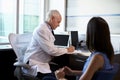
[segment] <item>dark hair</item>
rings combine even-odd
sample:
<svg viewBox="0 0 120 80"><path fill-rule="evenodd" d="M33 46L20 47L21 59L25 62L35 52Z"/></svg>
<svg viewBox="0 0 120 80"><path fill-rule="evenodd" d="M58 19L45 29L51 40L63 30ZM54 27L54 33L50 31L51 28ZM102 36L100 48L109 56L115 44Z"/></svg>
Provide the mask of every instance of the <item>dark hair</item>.
<svg viewBox="0 0 120 80"><path fill-rule="evenodd" d="M106 54L110 61L112 61L112 60L114 53L113 48L111 43L110 34L109 27L107 23L103 18L99 17L93 17L93 19L92 17L88 23L87 28L87 33L86 42L87 46L90 51L98 51L102 52Z"/></svg>

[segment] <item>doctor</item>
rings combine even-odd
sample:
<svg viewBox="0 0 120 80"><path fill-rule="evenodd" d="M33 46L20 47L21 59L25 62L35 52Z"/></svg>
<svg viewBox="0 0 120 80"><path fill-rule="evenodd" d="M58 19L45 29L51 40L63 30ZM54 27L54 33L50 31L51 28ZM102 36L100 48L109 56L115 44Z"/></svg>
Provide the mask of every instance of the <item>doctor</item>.
<svg viewBox="0 0 120 80"><path fill-rule="evenodd" d="M33 67L30 69L34 71L28 71L24 70L24 72L31 74L35 76L40 79L43 79L47 74L47 76L51 76L55 78L54 72L51 71L49 63L54 56L59 56L65 54L72 54L72 52L76 49L72 46L71 46L68 48L58 48L54 45L55 37L54 39L54 34L51 32L54 30L58 27L61 21L62 20L61 15L57 10L50 10L47 15L46 18L45 22L44 23L39 25L33 32L33 36L30 44L29 47L28 47L24 57L24 61L25 63L29 62L29 64Z"/></svg>

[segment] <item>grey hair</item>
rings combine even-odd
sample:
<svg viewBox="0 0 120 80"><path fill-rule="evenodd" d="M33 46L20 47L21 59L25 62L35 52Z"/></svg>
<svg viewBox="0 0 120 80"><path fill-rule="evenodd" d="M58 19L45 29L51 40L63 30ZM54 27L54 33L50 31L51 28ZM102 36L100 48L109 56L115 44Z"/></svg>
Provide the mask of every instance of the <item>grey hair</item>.
<svg viewBox="0 0 120 80"><path fill-rule="evenodd" d="M53 16L56 17L61 16L61 15L58 10L51 10L47 13L45 21L49 22Z"/></svg>

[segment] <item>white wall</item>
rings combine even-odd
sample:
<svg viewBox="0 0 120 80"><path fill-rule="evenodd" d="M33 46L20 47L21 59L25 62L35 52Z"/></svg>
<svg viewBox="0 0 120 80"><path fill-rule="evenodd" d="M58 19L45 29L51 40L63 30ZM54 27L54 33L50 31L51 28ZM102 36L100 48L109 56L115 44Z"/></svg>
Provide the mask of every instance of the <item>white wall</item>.
<svg viewBox="0 0 120 80"><path fill-rule="evenodd" d="M100 16L104 18L108 23L110 27L110 30L112 34L120 34L120 28L119 30L120 20L120 0L68 0L67 7L67 29L68 31L75 30L79 30L80 33L85 34L86 32L86 27L88 22L91 17L96 16Z"/></svg>
<svg viewBox="0 0 120 80"><path fill-rule="evenodd" d="M117 54L119 53L120 55L120 35L111 35L111 41L116 55Z"/></svg>

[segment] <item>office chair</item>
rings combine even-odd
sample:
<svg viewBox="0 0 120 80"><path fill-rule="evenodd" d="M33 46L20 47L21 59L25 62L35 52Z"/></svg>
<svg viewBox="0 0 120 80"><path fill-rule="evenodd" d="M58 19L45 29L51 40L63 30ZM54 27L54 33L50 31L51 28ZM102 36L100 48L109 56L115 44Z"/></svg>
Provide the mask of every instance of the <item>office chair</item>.
<svg viewBox="0 0 120 80"><path fill-rule="evenodd" d="M114 80L114 76L115 77L117 73L120 68L120 64L116 63L113 64L113 69L112 69L108 71L109 70L105 71L97 71L94 75L92 79L93 80ZM76 80L79 80L80 76L78 76L77 75Z"/></svg>
<svg viewBox="0 0 120 80"><path fill-rule="evenodd" d="M120 64L120 53L115 54L117 53L115 53L113 62L116 63ZM114 80L120 80L120 67L116 75L115 76Z"/></svg>
<svg viewBox="0 0 120 80"><path fill-rule="evenodd" d="M92 79L93 80L114 80L114 78L118 71L120 67L120 65L118 63L114 63L113 65L113 69L108 71L100 71L96 72Z"/></svg>
<svg viewBox="0 0 120 80"><path fill-rule="evenodd" d="M18 80L38 80L38 79L31 75L27 74L25 74L22 70L23 67L27 69L30 69L31 66L25 63L23 63L23 57L29 43L31 39L32 35L31 33L20 34L10 33L8 37L9 39L9 41L16 55L17 59L15 60L17 60L13 65L16 67L14 71L14 76L17 77Z"/></svg>

